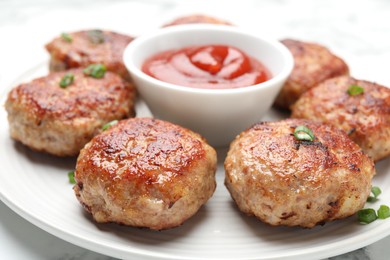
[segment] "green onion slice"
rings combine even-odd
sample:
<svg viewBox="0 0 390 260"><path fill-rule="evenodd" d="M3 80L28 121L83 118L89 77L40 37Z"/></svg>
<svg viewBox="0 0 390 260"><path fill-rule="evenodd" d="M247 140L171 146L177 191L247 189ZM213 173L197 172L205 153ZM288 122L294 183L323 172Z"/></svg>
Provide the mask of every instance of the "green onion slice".
<svg viewBox="0 0 390 260"><path fill-rule="evenodd" d="M88 31L88 36L91 43L95 44L99 44L104 42L105 40L104 35L102 30L92 30Z"/></svg>
<svg viewBox="0 0 390 260"><path fill-rule="evenodd" d="M356 85L350 85L347 91L348 94L352 96L358 95L364 93L364 88L360 86Z"/></svg>
<svg viewBox="0 0 390 260"><path fill-rule="evenodd" d="M103 78L106 72L106 67L102 64L92 64L83 70L84 75L90 76L96 78Z"/></svg>
<svg viewBox="0 0 390 260"><path fill-rule="evenodd" d="M377 211L379 220L380 219L385 219L389 217L390 217L390 209L389 207L385 205L381 205L379 209Z"/></svg>
<svg viewBox="0 0 390 260"><path fill-rule="evenodd" d="M61 88L65 88L71 84L72 84L74 80L74 75L72 73L68 73L64 75L61 80L59 84Z"/></svg>
<svg viewBox="0 0 390 260"><path fill-rule="evenodd" d="M68 175L69 183L74 184L76 184L76 181L74 177L75 172L74 171L70 171L69 173L68 171Z"/></svg>
<svg viewBox="0 0 390 260"><path fill-rule="evenodd" d="M297 140L312 141L313 141L315 137L312 131L312 130L307 127L303 125L299 125L301 126L297 126L294 131L294 135Z"/></svg>
<svg viewBox="0 0 390 260"><path fill-rule="evenodd" d="M357 212L358 220L361 224L368 224L376 220L377 219L377 215L375 210L371 208L366 208L368 209L362 209Z"/></svg>
<svg viewBox="0 0 390 260"><path fill-rule="evenodd" d="M378 200L378 197L381 193L381 189L379 187L375 186L374 186L372 187L371 188L371 192L373 195L374 196L369 196L367 200L369 202L374 202Z"/></svg>
<svg viewBox="0 0 390 260"><path fill-rule="evenodd" d="M112 121L111 121L102 126L102 130L104 131L108 129L112 126L118 123L118 120L114 120Z"/></svg>
<svg viewBox="0 0 390 260"><path fill-rule="evenodd" d="M372 187L371 188L371 192L374 196L376 199L381 193L381 189L379 187L375 186L374 186Z"/></svg>
<svg viewBox="0 0 390 260"><path fill-rule="evenodd" d="M71 43L73 39L72 38L70 34L66 33L62 33L61 36L61 38L65 41L69 43Z"/></svg>

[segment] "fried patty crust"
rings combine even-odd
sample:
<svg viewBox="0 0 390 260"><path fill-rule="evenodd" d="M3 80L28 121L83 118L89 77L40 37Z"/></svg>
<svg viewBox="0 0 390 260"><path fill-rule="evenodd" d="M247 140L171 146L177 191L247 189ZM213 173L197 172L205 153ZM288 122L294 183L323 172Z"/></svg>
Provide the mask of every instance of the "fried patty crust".
<svg viewBox="0 0 390 260"><path fill-rule="evenodd" d="M234 200L241 211L249 215L253 215L262 221L271 225L298 226L309 228L333 220L345 218L354 214L363 207L370 192L372 178L375 173L374 163L343 131L333 126L307 120L295 119L288 119L283 121L258 123L240 134L231 144L225 163L226 176L225 184ZM306 141L298 140L294 135L295 128L302 125L312 130L315 137L313 141Z"/></svg>
<svg viewBox="0 0 390 260"><path fill-rule="evenodd" d="M103 125L110 121L134 116L134 104L135 90L133 86L114 73L106 72L103 78L98 79L84 75L82 68L61 72L53 72L47 76L35 79L30 82L21 84L10 91L5 106L7 111L11 137L34 150L46 152L58 156L75 156L92 137L98 133ZM60 87L60 82L66 74L73 75L74 79L72 83L65 87Z"/></svg>
<svg viewBox="0 0 390 260"><path fill-rule="evenodd" d="M357 79L347 76L343 76L328 80L305 93L301 97L292 107L292 117L297 118L304 118L322 122L333 125L345 131L353 141L357 143L363 150L367 154L375 161L382 159L390 155L390 89L384 86L371 82ZM348 89L352 86L357 86L363 89L362 93L355 95L348 94Z"/></svg>
<svg viewBox="0 0 390 260"><path fill-rule="evenodd" d="M189 15L180 17L175 19L167 24L163 25L163 27L185 24L194 24L203 23L221 25L233 25L229 22L221 19L206 15L202 14L192 14L194 15Z"/></svg>
<svg viewBox="0 0 390 260"><path fill-rule="evenodd" d="M148 118L134 118L121 121L92 139L81 152L77 161L75 176L77 183L74 187L75 194L82 205L93 217L98 223L113 222L138 227L144 227L156 230L166 229L178 226L197 212L201 206L207 202L214 192L216 185L215 176L217 159L215 150L199 135L189 130L165 121Z"/></svg>
<svg viewBox="0 0 390 260"><path fill-rule="evenodd" d="M289 49L293 56L294 60L294 67L291 74L282 88L275 101L275 106L284 109L289 109L303 93L327 79L338 76L349 74L349 69L346 63L339 57L335 55L327 48L319 44L290 39L285 39L280 41Z"/></svg>
<svg viewBox="0 0 390 260"><path fill-rule="evenodd" d="M60 71L72 68L85 67L91 64L104 64L107 68L110 71L118 74L126 80L130 80L130 76L123 62L123 52L126 47L134 38L130 36L110 31L95 29L97 30L85 30L64 34L54 39L45 46L51 57L50 64L50 71Z"/></svg>

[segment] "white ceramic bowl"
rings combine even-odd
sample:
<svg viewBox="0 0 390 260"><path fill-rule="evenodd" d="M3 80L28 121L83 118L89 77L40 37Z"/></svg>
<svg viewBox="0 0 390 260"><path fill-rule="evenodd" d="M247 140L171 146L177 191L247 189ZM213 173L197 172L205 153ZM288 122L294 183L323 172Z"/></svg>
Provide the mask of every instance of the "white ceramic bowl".
<svg viewBox="0 0 390 260"><path fill-rule="evenodd" d="M293 68L293 58L287 48L276 40L265 39L236 27L229 26L197 24L199 25L183 25L164 28L139 37L129 44L124 53L124 62L132 77L140 94L156 118L166 120L188 128L203 135L210 144L217 147L226 146L233 140L235 136L253 124L261 120L262 116L269 110L276 96ZM208 45L210 44L220 44L233 46L262 62L272 73L272 78L265 82L252 86L233 89L200 89L175 85L158 80L142 72L141 67L145 60L154 54L167 50L181 48L196 45Z"/></svg>

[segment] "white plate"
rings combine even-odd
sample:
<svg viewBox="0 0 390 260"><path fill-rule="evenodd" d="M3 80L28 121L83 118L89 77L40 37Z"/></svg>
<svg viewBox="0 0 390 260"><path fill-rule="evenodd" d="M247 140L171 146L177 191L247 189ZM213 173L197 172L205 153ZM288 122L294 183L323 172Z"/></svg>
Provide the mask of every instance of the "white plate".
<svg viewBox="0 0 390 260"><path fill-rule="evenodd" d="M301 259L325 258L354 250L374 242L390 234L390 220L379 220L367 225L359 225L355 216L311 229L279 227L271 227L260 222L253 217L245 216L238 211L223 184L224 177L223 162L226 151L219 151L219 163L217 175L217 189L211 200L192 218L177 228L160 232L122 226L114 224L95 224L78 203L68 181L67 172L75 167L75 159L58 158L35 152L10 139L5 109L2 107L0 111L0 142L1 173L0 178L0 197L3 202L20 215L32 223L52 234L70 242L97 252L119 258L132 259L202 259L206 258L221 259ZM368 206L378 208L380 204L389 204L390 198L390 174L390 159L378 163L374 184L382 187L383 193L377 203ZM46 63L42 63L18 77L13 85L46 74ZM146 116L150 115L146 105L140 101L136 106L138 116ZM273 120L281 118L281 114L271 111L266 119ZM2 94L1 103L5 102L8 89Z"/></svg>

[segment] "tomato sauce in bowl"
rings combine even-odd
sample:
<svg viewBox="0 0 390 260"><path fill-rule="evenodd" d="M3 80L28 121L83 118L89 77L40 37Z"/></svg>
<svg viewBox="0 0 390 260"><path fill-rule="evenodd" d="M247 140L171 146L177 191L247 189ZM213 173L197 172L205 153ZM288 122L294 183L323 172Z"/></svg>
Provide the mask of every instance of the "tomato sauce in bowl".
<svg viewBox="0 0 390 260"><path fill-rule="evenodd" d="M227 89L245 87L255 85L266 81L271 78L271 73L262 63L254 58L249 56L239 49L228 45L202 45L200 46L192 46L179 49L164 51L156 54L146 59L142 66L142 71L147 74L159 80L181 86L206 89Z"/></svg>
<svg viewBox="0 0 390 260"><path fill-rule="evenodd" d="M193 24L167 27L139 36L129 44L124 53L123 60L139 93L154 117L174 123L190 129L202 135L213 147L227 147L238 134L252 125L259 122L272 105L277 95L291 72L294 65L294 61L290 51L277 40L268 39L256 33L243 30L239 27L204 24Z"/></svg>

